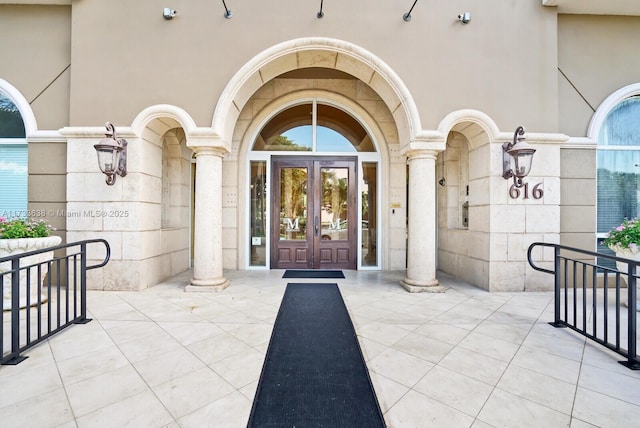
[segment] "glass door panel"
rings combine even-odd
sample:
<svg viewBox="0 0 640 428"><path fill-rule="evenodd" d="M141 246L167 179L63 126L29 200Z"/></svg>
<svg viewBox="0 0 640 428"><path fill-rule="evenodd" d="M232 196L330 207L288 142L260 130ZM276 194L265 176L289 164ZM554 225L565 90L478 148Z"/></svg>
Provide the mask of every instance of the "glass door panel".
<svg viewBox="0 0 640 428"><path fill-rule="evenodd" d="M284 167L280 169L280 227L279 240L307 240L307 185L308 173L307 168L299 167Z"/></svg>
<svg viewBox="0 0 640 428"><path fill-rule="evenodd" d="M373 162L363 162L361 173L361 205L362 209L361 216L362 221L360 225L361 231L361 266L377 266L378 263L377 258L377 163Z"/></svg>
<svg viewBox="0 0 640 428"><path fill-rule="evenodd" d="M266 249L267 245L266 240L267 203L266 194L266 161L251 161L250 194L250 266L266 266Z"/></svg>
<svg viewBox="0 0 640 428"><path fill-rule="evenodd" d="M347 240L348 222L349 207L347 203L349 176L349 172L347 168L321 168L322 186L322 201L320 209L320 213L322 233L321 239L326 240Z"/></svg>

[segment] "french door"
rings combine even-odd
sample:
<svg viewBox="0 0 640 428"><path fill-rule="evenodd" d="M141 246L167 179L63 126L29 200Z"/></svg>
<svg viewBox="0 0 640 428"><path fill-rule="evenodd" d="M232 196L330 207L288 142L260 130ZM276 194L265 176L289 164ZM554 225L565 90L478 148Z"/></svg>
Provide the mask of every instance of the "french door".
<svg viewBox="0 0 640 428"><path fill-rule="evenodd" d="M271 251L271 267L278 269L356 269L357 246L356 158L274 157L272 162Z"/></svg>

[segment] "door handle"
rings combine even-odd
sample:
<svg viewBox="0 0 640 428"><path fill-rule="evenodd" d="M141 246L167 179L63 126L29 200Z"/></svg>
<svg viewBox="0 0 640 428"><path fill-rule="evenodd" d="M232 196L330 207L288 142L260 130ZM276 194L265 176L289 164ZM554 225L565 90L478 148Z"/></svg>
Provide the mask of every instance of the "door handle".
<svg viewBox="0 0 640 428"><path fill-rule="evenodd" d="M318 216L315 216L314 221L314 233L316 237L318 236L319 228L319 220Z"/></svg>

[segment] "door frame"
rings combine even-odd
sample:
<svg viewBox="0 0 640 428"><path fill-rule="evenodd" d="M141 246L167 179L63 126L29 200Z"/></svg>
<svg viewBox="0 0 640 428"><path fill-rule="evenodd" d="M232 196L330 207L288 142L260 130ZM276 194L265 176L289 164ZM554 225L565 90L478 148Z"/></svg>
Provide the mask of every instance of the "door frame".
<svg viewBox="0 0 640 428"><path fill-rule="evenodd" d="M270 248L269 269L357 269L359 239L357 230L358 218L358 158L353 156L285 156L272 156L270 161L271 193L270 216L271 220L269 244ZM307 195L305 233L307 239L296 241L280 241L280 183L279 170L289 167L307 167ZM322 204L323 192L322 169L328 167L347 168L349 177L347 192L347 240L332 240L324 238L322 231ZM280 249L284 254L291 255L288 262L280 262Z"/></svg>

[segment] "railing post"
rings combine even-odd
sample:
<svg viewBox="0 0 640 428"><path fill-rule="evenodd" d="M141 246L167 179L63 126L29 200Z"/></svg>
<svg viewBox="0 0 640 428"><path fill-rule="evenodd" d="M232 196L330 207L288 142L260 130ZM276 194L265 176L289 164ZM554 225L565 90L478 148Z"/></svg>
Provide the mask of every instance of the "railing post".
<svg viewBox="0 0 640 428"><path fill-rule="evenodd" d="M14 258L11 262L11 279L11 332L11 359L4 364L13 365L19 364L28 357L20 356L20 326L19 322L20 312L20 258Z"/></svg>
<svg viewBox="0 0 640 428"><path fill-rule="evenodd" d="M557 328L562 328L567 326L561 322L561 278L562 278L561 267L560 250L559 246L555 245L554 248L554 322L550 324Z"/></svg>
<svg viewBox="0 0 640 428"><path fill-rule="evenodd" d="M628 289L628 320L627 333L628 337L627 360L619 362L631 369L637 370L640 369L640 362L637 358L636 337L636 321L637 317L636 313L637 305L637 283L636 278L637 264L635 263L628 263L628 277L627 281Z"/></svg>
<svg viewBox="0 0 640 428"><path fill-rule="evenodd" d="M87 260L87 245L86 240L80 244L81 249L80 253L80 311L81 311L79 319L75 320L74 323L79 324L86 324L92 320L87 318L87 286L86 282Z"/></svg>

